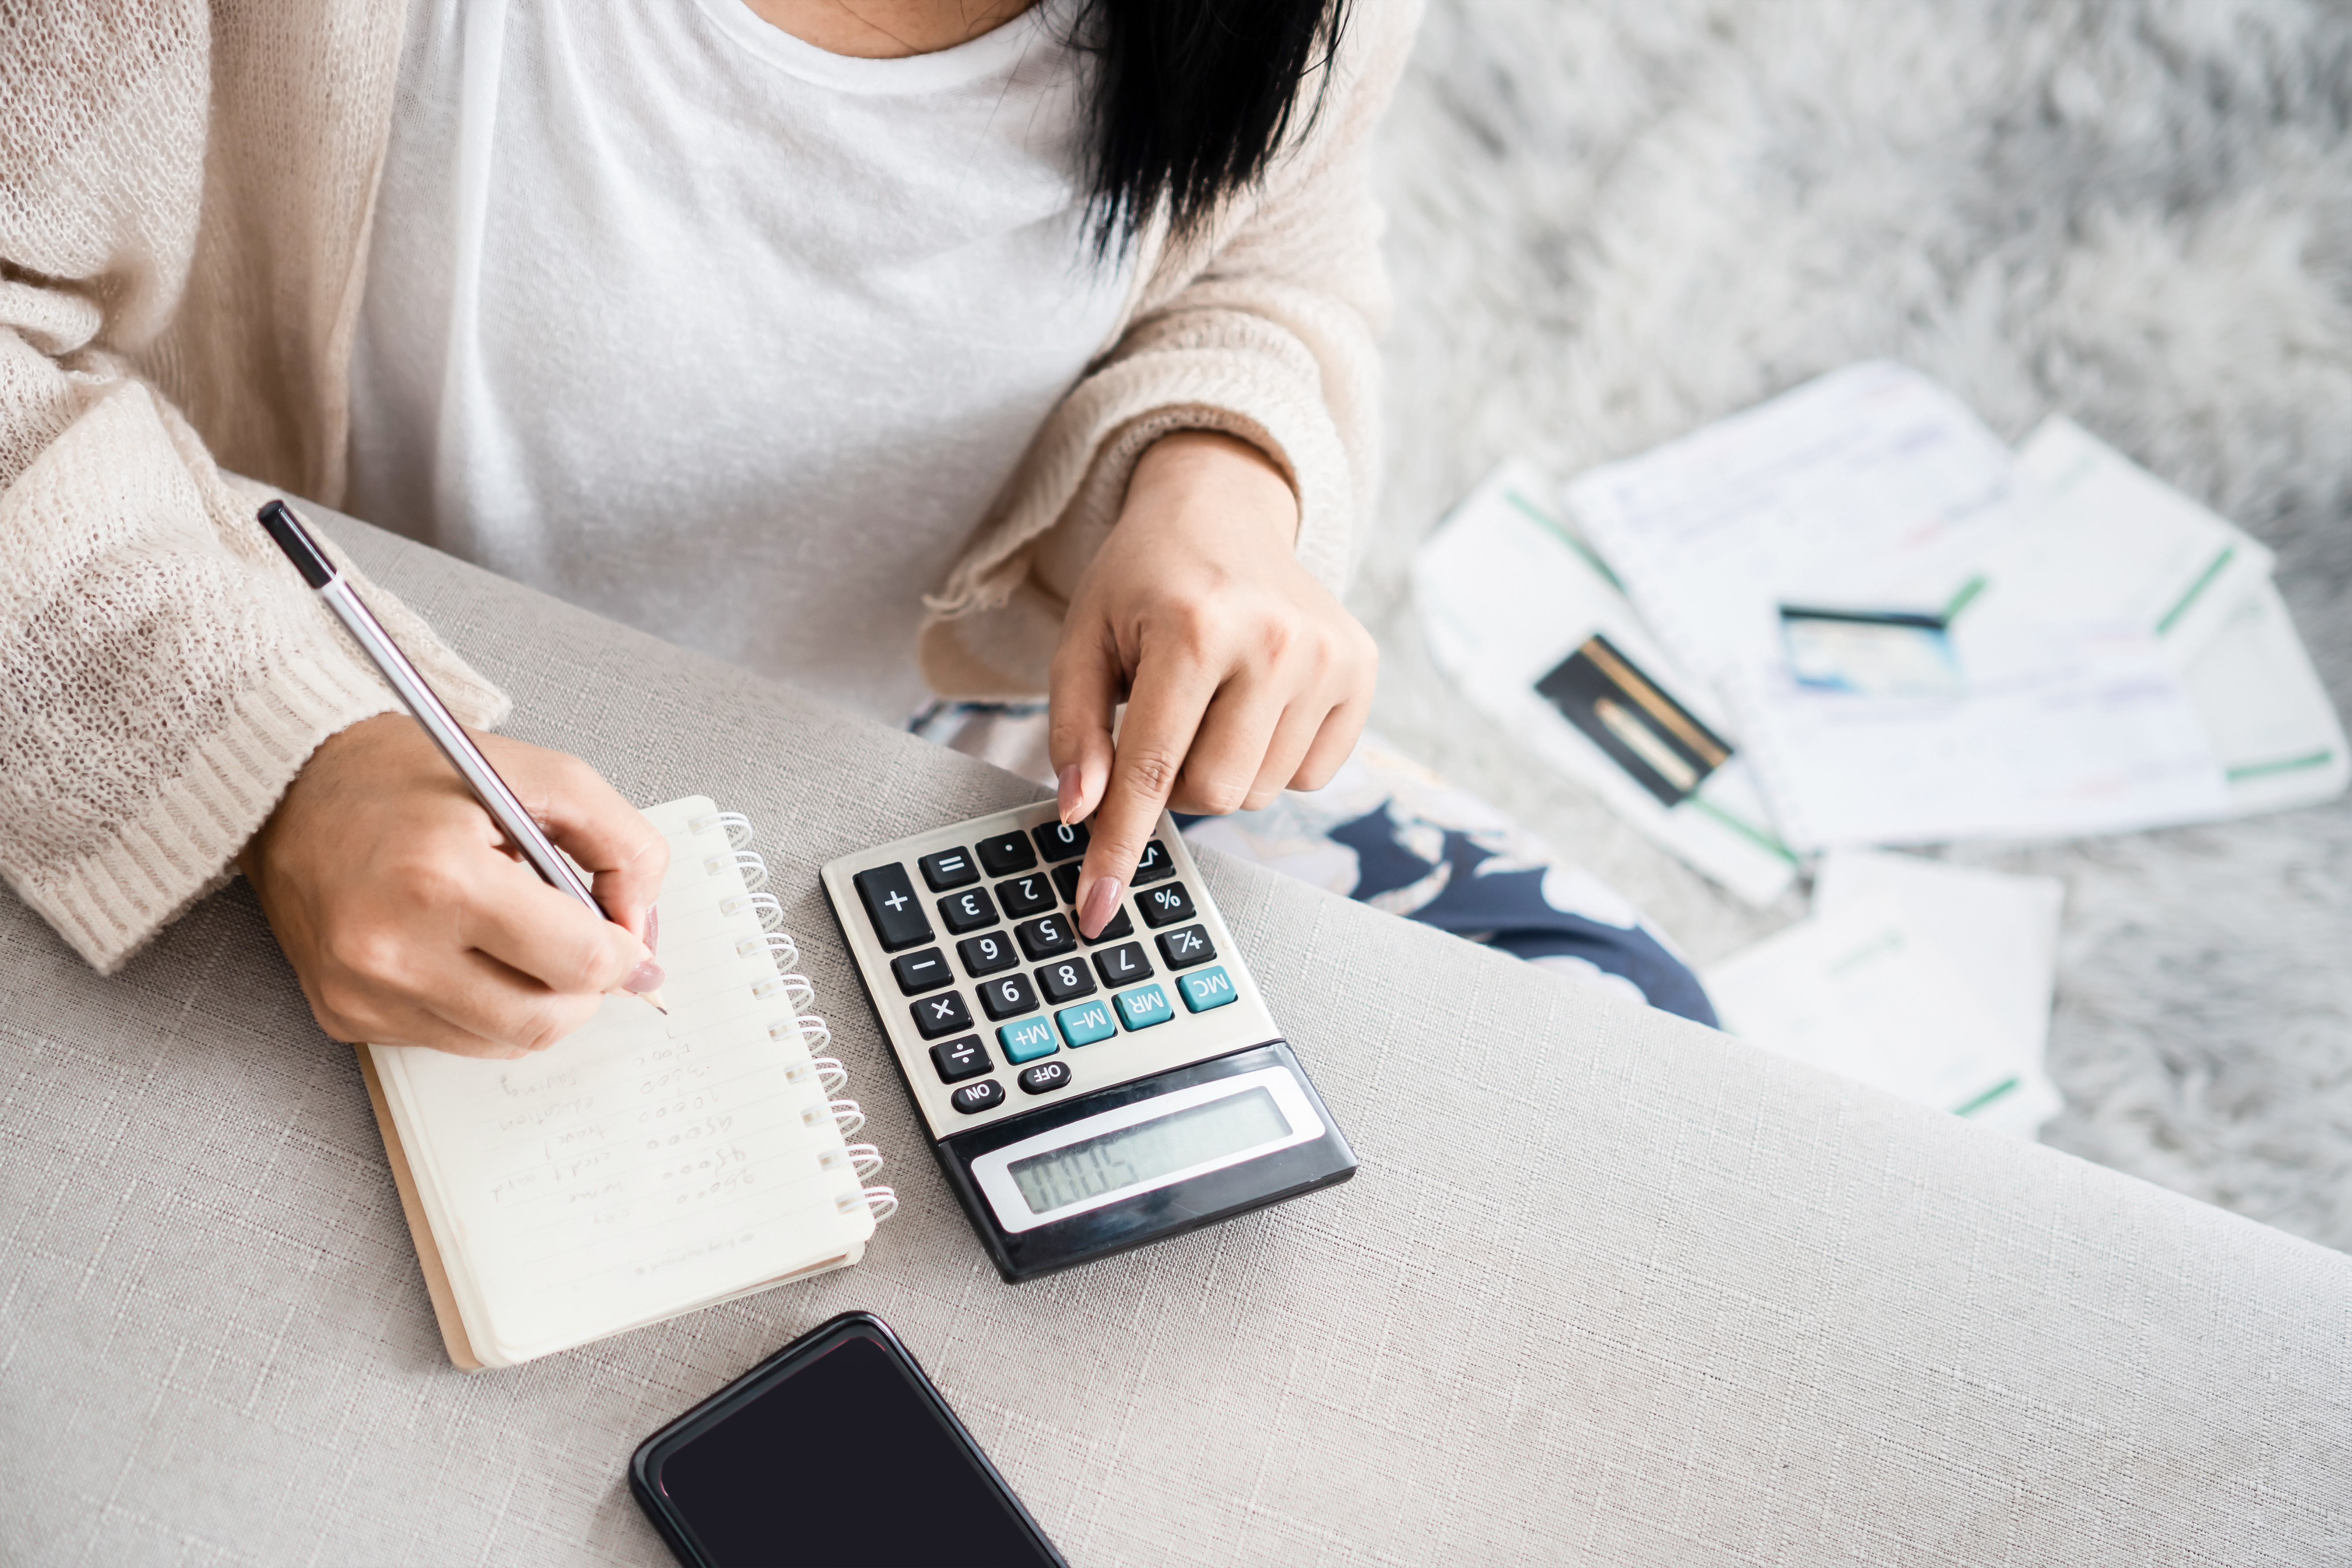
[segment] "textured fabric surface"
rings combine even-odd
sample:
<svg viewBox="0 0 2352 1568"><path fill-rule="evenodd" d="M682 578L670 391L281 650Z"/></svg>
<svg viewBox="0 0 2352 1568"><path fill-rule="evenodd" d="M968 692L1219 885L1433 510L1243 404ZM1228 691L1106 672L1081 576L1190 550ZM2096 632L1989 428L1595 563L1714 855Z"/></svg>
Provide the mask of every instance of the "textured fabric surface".
<svg viewBox="0 0 2352 1568"><path fill-rule="evenodd" d="M1538 458L1559 477L1657 445L1857 358L1894 356L1937 378L2013 441L2056 410L2278 551L2278 584L2339 712L2352 716L2352 6L2323 0L1435 0L1381 139L1378 166L1399 309L1382 379L1394 440L1351 605L1383 650L1376 727L1411 754L1498 806L1625 892L1707 967L1802 913L1801 897L1759 913L1714 888L1465 705L1421 647L1404 568L1435 521L1505 456ZM2048 1064L2068 1103L2042 1135L2053 1144L2341 1248L2352 1245L2352 795L2321 807L2236 822L2038 847L1964 847L1954 859L2065 881L2066 909Z"/></svg>
<svg viewBox="0 0 2352 1568"><path fill-rule="evenodd" d="M446 1363L350 1050L320 1038L242 884L204 902L113 978L98 977L21 905L0 908L0 1554L46 1563L661 1563L622 1478L635 1442L791 1337L841 1309L871 1308L897 1328L1073 1563L2326 1563L2352 1553L2352 1259L2082 1162L1906 1107L1275 874L1202 853L1213 890L1363 1167L1351 1184L1142 1252L1017 1289L1000 1284L925 1155L822 901L816 867L847 849L1034 796L1020 781L345 523L338 535L520 703L515 732L583 753L643 802L703 790L751 816L903 1207L856 1268L499 1373L459 1374ZM811 1507L828 1465L889 1462L859 1445L854 1409L808 1455Z"/></svg>

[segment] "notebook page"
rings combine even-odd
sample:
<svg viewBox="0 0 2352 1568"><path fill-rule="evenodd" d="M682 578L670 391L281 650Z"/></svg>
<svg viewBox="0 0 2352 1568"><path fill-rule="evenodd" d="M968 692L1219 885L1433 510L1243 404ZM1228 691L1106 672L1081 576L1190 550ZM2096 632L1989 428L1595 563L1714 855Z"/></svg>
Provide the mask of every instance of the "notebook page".
<svg viewBox="0 0 2352 1568"><path fill-rule="evenodd" d="M835 1259L853 1260L874 1224L796 1022L806 994L780 976L723 828L691 833L688 823L715 815L711 802L696 797L647 813L669 840L673 860L660 897L668 1018L633 996L609 996L590 1023L550 1050L520 1061L480 1061L416 1047L371 1047L468 1334L485 1363L506 1364L653 1321Z"/></svg>

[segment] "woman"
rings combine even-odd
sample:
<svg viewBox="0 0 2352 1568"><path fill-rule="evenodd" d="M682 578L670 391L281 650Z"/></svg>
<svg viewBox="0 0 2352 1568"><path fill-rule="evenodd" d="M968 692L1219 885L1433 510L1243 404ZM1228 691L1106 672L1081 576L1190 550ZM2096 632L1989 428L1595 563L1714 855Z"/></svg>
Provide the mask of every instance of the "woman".
<svg viewBox="0 0 2352 1568"><path fill-rule="evenodd" d="M1411 37L1411 7L1302 0L1078 0L1007 16L939 0L536 0L98 8L59 1L16 26L0 110L0 540L13 693L0 742L0 858L13 886L102 969L113 966L238 861L330 1034L499 1056L544 1047L588 1016L604 989L658 983L646 916L664 853L644 821L579 763L491 737L491 755L595 881L619 928L600 924L512 865L482 816L268 552L248 520L264 484L354 509L622 616L886 713L915 694L912 668L946 696L1050 695L1062 811L1097 824L1078 896L1082 929L1099 927L1161 806L1225 812L1328 777L1360 730L1372 679L1370 644L1332 597L1371 475L1373 334L1384 307L1364 149ZM386 617L469 723L495 722L504 700L396 606Z"/></svg>

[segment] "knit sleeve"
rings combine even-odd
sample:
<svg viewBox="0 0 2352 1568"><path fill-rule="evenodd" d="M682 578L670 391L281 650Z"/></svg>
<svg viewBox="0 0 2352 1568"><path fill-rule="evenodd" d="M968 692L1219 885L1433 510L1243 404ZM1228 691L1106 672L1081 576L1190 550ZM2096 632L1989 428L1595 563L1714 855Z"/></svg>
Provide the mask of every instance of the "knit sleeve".
<svg viewBox="0 0 2352 1568"><path fill-rule="evenodd" d="M1216 429L1253 443L1282 467L1300 501L1299 561L1336 594L1345 586L1357 531L1370 513L1379 458L1378 346L1391 304L1378 247L1382 220L1369 181L1371 133L1395 89L1419 19L1420 0L1358 0L1325 85L1307 84L1308 129L1278 157L1261 191L1221 217L1206 237L1160 257L1136 313L1118 341L1048 416L1003 499L931 605L919 648L926 679L943 695L981 700L1040 694L1071 591L1116 522L1135 463L1155 439L1176 429Z"/></svg>
<svg viewBox="0 0 2352 1568"><path fill-rule="evenodd" d="M186 423L123 360L168 319L191 255L200 193L208 87L205 6L145 0L95 5L59 1L16 18L0 68L0 876L89 962L110 972L220 879L321 739L396 701L251 520L263 490L219 472ZM362 590L463 719L485 724L502 715L504 700L379 590Z"/></svg>

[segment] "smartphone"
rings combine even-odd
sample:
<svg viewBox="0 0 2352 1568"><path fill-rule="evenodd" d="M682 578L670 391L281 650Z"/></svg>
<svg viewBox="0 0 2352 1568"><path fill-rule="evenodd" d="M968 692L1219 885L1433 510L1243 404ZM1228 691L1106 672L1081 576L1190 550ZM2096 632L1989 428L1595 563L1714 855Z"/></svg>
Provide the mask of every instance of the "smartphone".
<svg viewBox="0 0 2352 1568"><path fill-rule="evenodd" d="M666 1542L688 1568L928 1568L940 1564L1066 1568L1066 1564L909 1353L882 1321L868 1312L849 1312L832 1319L774 1354L646 1440L630 1461L631 1489Z"/></svg>

